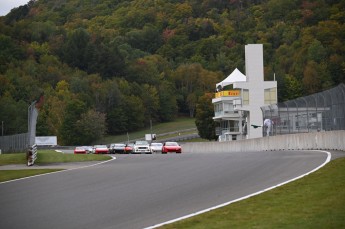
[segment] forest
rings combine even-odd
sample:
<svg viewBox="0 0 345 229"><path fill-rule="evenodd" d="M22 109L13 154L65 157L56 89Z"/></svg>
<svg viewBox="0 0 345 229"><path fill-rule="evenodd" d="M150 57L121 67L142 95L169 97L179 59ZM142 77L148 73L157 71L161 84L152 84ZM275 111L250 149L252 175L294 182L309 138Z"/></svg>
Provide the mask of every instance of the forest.
<svg viewBox="0 0 345 229"><path fill-rule="evenodd" d="M281 102L325 90L345 82L345 0L192 0L136 0L132 1L118 0L31 0L28 4L13 9L6 16L0 17L0 117L5 135L27 132L27 110L29 105L44 95L44 102L40 109L37 126L37 136L58 135L59 145L88 144L104 135L115 135L147 127L151 121L155 123L172 121L180 115L204 117L196 114L198 103L204 103L206 95L214 92L215 85L226 77L236 68L245 74L244 45L262 43L264 50L264 74L266 80L273 80L274 74L278 84L278 101ZM212 106L205 106L208 111L203 113L213 114Z"/></svg>

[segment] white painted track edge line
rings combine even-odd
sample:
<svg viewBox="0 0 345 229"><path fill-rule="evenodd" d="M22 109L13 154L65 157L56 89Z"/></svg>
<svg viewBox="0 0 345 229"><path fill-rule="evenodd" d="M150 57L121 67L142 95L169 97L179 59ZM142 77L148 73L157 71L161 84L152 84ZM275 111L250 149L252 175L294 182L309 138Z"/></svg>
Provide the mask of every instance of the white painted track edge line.
<svg viewBox="0 0 345 229"><path fill-rule="evenodd" d="M23 180L32 178L42 176L51 174L64 172L73 170L85 168L90 167L96 166L101 164L106 163L111 161L116 160L116 158L115 156L111 156L112 158L108 160L99 162L99 163L88 165L80 167L73 168L69 169L63 169L59 171L51 172L46 173L42 174L35 175L21 178L11 180L2 182L0 182L0 185L6 183L8 183ZM60 168L55 168L58 169Z"/></svg>
<svg viewBox="0 0 345 229"><path fill-rule="evenodd" d="M189 218L208 212L217 209L245 199L261 194L268 191L286 184L302 178L318 170L330 162L331 158L331 153L327 151L317 150L313 150L311 151L316 151L326 153L327 157L324 163L312 170L306 173L294 178L276 185L248 195L228 202L215 206L184 216L174 219L161 223L151 226L144 228L145 229L152 229L160 227L169 224Z"/></svg>

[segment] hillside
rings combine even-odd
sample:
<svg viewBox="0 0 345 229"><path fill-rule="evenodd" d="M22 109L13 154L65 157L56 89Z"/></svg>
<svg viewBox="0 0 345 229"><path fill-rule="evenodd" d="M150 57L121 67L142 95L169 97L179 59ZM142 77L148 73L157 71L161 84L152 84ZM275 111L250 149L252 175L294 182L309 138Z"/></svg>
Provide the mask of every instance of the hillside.
<svg viewBox="0 0 345 229"><path fill-rule="evenodd" d="M215 84L223 79L236 68L244 72L244 45L251 43L260 43L264 44L265 78L272 81L274 74L278 83L278 100L283 101L321 91L345 82L345 2L334 0L247 0L191 0L187 1L175 0L135 1L113 0L102 1L90 0L32 0L27 5L14 9L4 17L0 17L0 117L4 122L4 135L27 132L27 105L44 94L45 101L40 110L37 129L38 135L57 135L62 144L85 144L95 140L106 133L112 135L126 133L149 126L150 121L157 123L173 121L179 114L194 116L196 104L201 96L208 92L213 92Z"/></svg>

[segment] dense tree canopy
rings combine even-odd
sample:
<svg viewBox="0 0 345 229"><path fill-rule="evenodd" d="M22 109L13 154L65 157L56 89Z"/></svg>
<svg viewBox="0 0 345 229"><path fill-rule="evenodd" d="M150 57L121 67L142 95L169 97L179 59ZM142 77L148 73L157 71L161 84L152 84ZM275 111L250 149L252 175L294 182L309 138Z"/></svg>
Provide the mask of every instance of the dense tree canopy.
<svg viewBox="0 0 345 229"><path fill-rule="evenodd" d="M197 105L205 103L204 93L213 92L215 84L220 81L237 68L244 73L244 45L251 43L260 43L264 44L265 78L272 81L274 73L278 82L278 98L279 102L327 89L345 81L345 2L340 0L220 0L216 1L206 0L157 0L153 1L139 0L131 1L117 0L97 1L75 0L64 1L44 0L31 0L28 4L14 9L7 15L0 18L0 119L5 122L4 135L25 132L26 107L43 92L46 98L40 113L37 130L40 135L57 135L61 144L80 144L90 142L104 134L117 134L148 126L150 120L157 122L171 121L179 114L194 116L198 112ZM90 129L89 122L95 123L95 135L80 136Z"/></svg>
<svg viewBox="0 0 345 229"><path fill-rule="evenodd" d="M217 139L215 132L215 123L212 118L214 113L213 112L212 95L209 93L206 94L200 97L198 105L196 107L197 112L196 115L196 121L195 121L200 137L206 139L210 140L214 140Z"/></svg>

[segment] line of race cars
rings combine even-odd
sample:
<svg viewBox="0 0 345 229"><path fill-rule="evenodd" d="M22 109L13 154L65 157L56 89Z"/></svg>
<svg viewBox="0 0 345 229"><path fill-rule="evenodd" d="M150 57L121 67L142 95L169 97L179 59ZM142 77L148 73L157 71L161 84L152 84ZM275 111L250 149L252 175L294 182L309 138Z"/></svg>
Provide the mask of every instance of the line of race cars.
<svg viewBox="0 0 345 229"><path fill-rule="evenodd" d="M171 153L182 153L182 147L176 142L169 141L164 143L154 142L150 143L146 141L136 141L133 143L124 144L122 143L118 143L110 144L109 146L105 145L83 146L79 146L74 149L74 154L87 154L91 153L96 154L113 154L117 153L130 154L147 154L160 153L164 154Z"/></svg>

